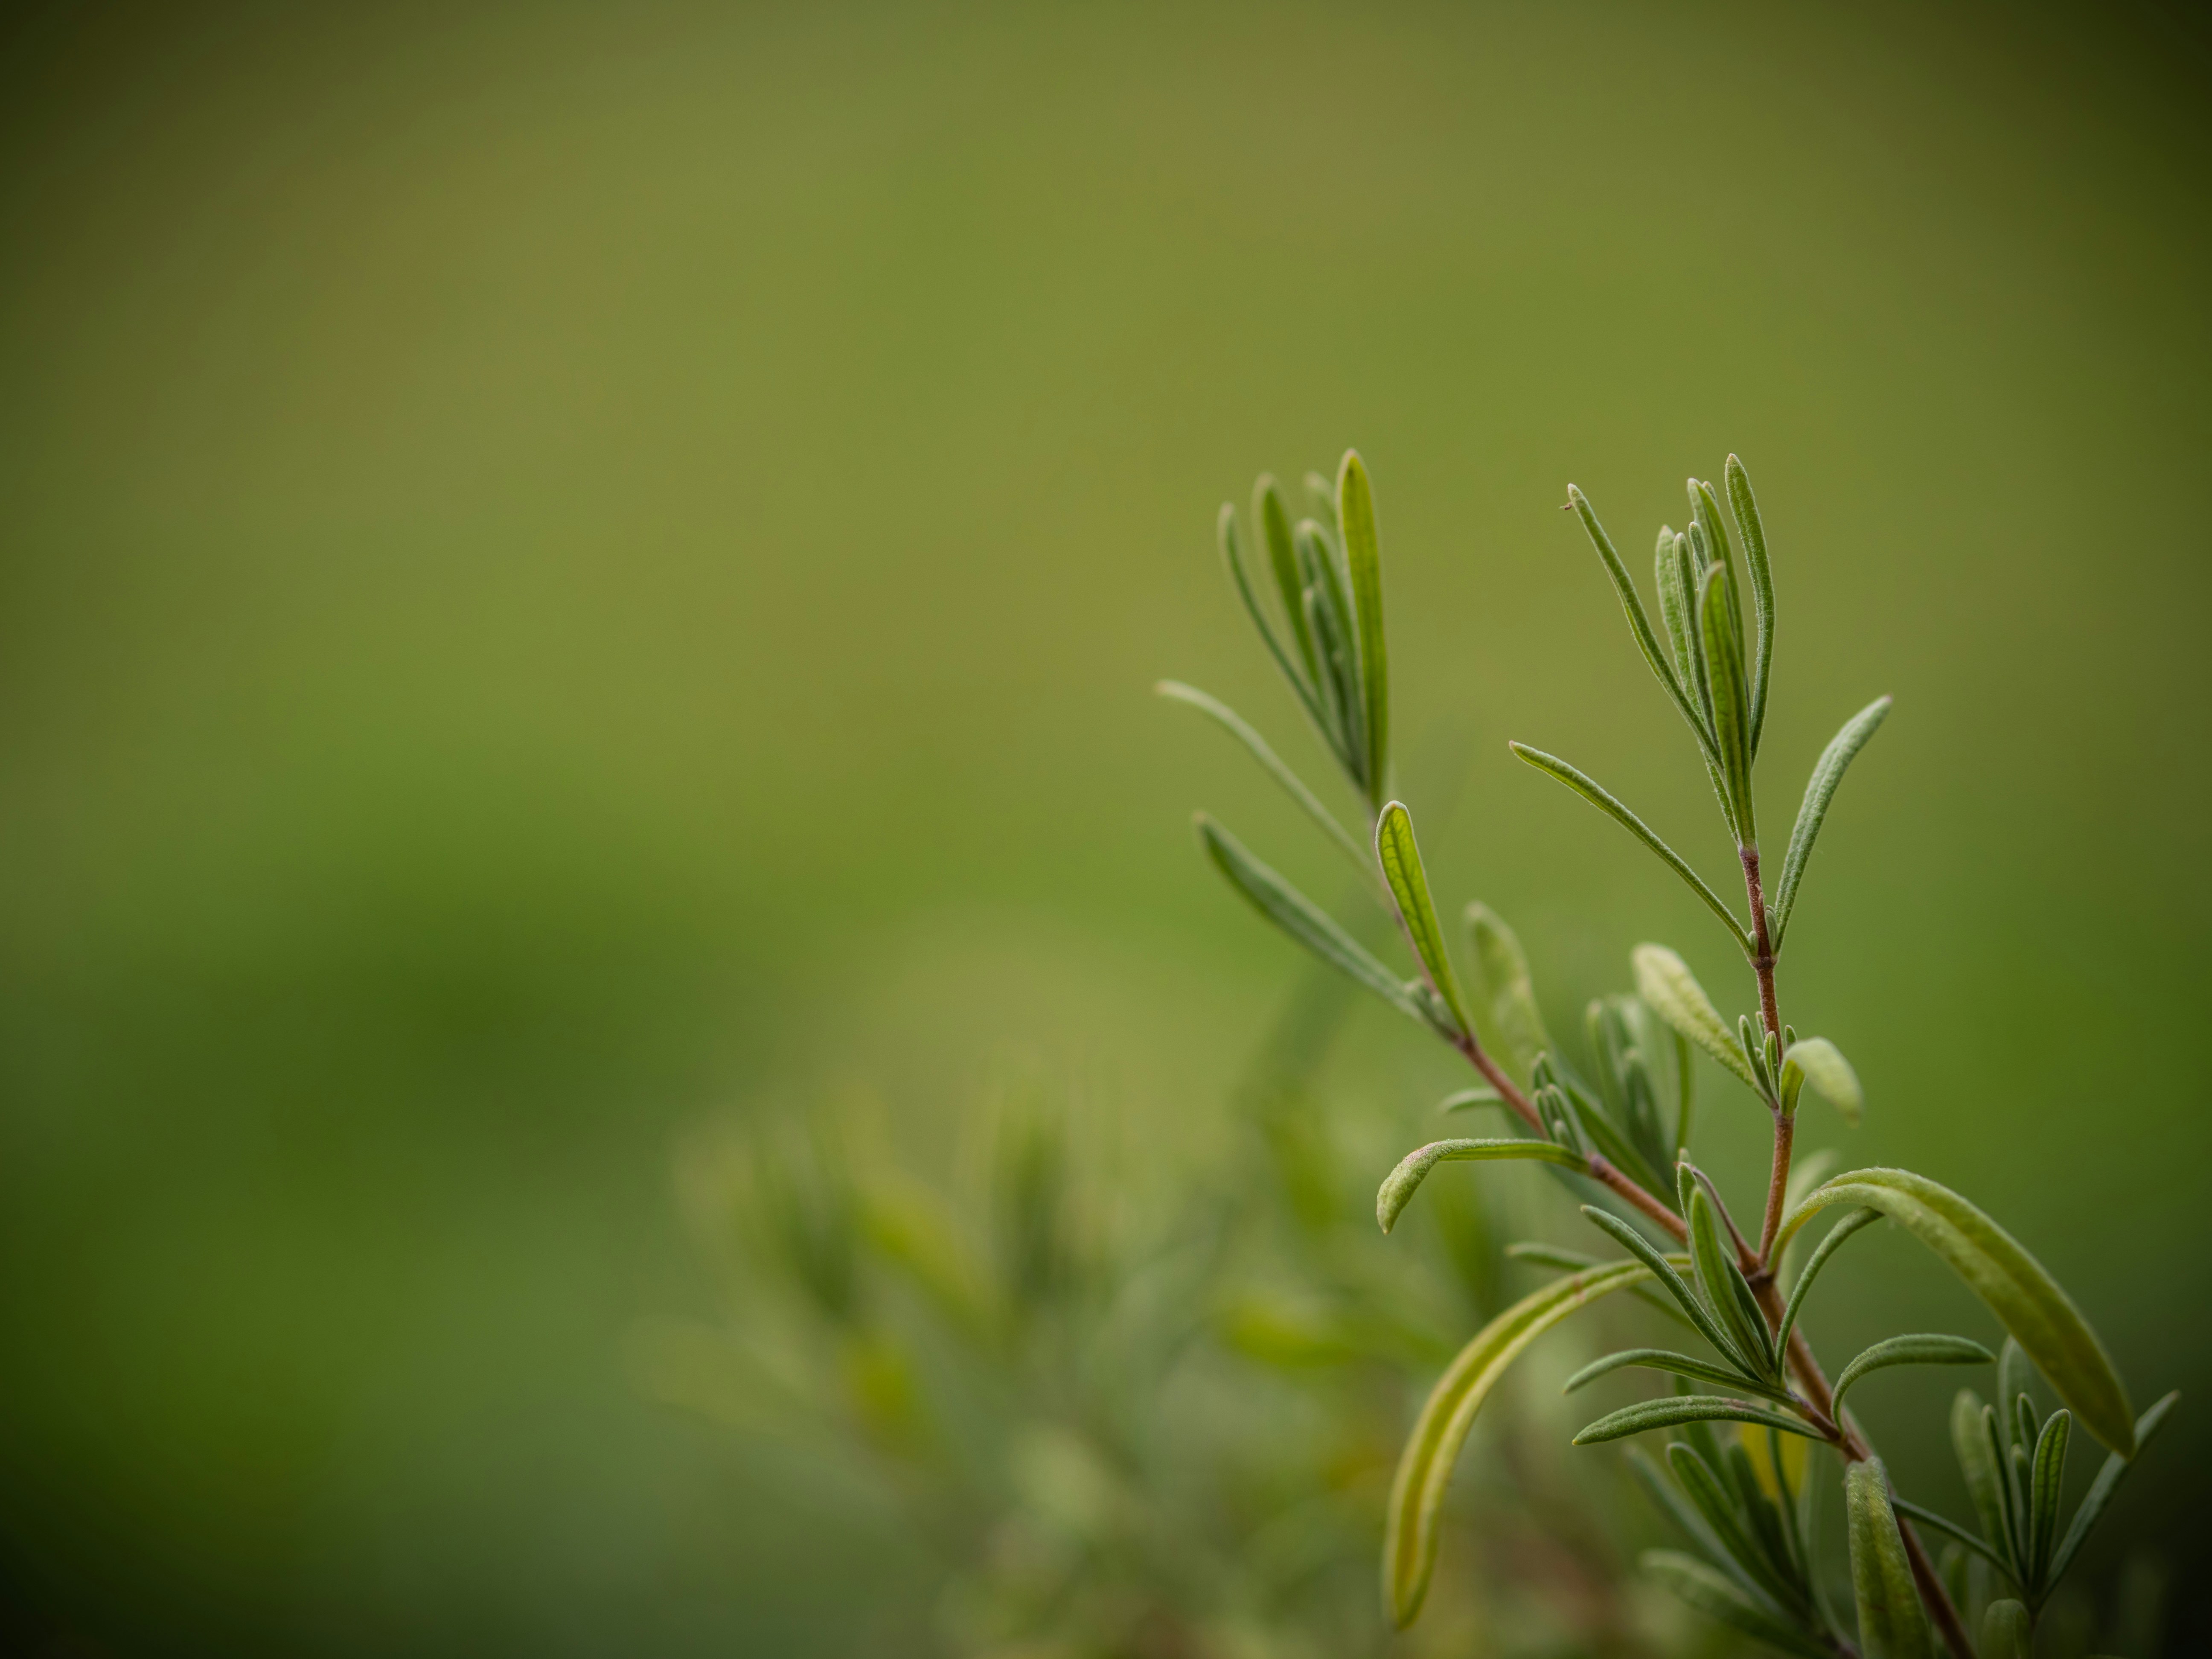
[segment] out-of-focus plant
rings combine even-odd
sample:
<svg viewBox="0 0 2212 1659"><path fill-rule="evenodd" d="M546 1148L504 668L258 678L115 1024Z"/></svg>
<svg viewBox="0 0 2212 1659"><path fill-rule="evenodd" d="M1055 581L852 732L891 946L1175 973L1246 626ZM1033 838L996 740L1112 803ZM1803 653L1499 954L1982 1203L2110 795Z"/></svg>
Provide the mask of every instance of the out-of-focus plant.
<svg viewBox="0 0 2212 1659"><path fill-rule="evenodd" d="M678 1160L684 1210L728 1292L726 1320L659 1323L640 1335L637 1359L652 1393L779 1444L833 1487L891 1504L941 1588L932 1629L886 1634L877 1650L977 1655L1282 1659L1402 1652L1461 1655L1477 1626L1487 1655L1649 1655L1649 1608L1618 1588L1628 1547L1607 1518L1622 1493L1609 1472L1595 1483L1555 1438L1483 1462L1484 1510L1438 1522L1501 1568L1461 1581L1411 1649L1373 1617L1370 1552L1388 1499L1406 1375L1448 1360L1462 1330L1496 1312L1508 1264L1492 1222L1464 1188L1389 1241L1376 1231L1356 1150L1381 1148L1402 1126L1324 1107L1299 1079L1329 1043L1346 999L1328 976L1314 975L1300 989L1244 1086L1234 1135L1207 1156L1130 1158L1097 1134L1102 1115L1070 1113L1045 1090L1012 1088L973 1109L952 1167L925 1180L864 1110L762 1116L696 1134Z"/></svg>
<svg viewBox="0 0 2212 1659"><path fill-rule="evenodd" d="M1308 475L1309 514L1294 522L1282 489L1263 476L1254 494L1255 558L1234 507L1221 509L1218 538L1233 587L1358 806L1360 832L1349 829L1243 717L1198 690L1164 682L1161 694L1197 708L1232 733L1354 866L1395 921L1415 974L1395 970L1206 815L1196 819L1203 851L1242 897L1318 958L1390 1004L1462 1055L1481 1080L1447 1104L1503 1110L1522 1133L1435 1140L1407 1155L1380 1185L1376 1214L1386 1234L1440 1164L1511 1160L1542 1164L1583 1191L1583 1215L1618 1254L1600 1260L1531 1247L1565 1274L1492 1318L1445 1368L1403 1448L1390 1500L1382 1565L1385 1605L1396 1625L1412 1625L1431 1589L1444 1491L1473 1421L1504 1374L1535 1338L1603 1296L1635 1287L1663 1294L1700 1351L1638 1346L1606 1355L1570 1379L1569 1392L1630 1367L1670 1375L1673 1390L1598 1417L1573 1437L1577 1446L1663 1434L1660 1455L1631 1450L1633 1466L1696 1549L1647 1553L1645 1568L1691 1605L1777 1650L1803 1655L1974 1656L1977 1639L1915 1525L1948 1531L2002 1579L1978 1633L1985 1654L2025 1653L2050 1594L2175 1396L2137 1417L2114 1364L2074 1302L2021 1243L1964 1197L1919 1173L1881 1167L1792 1182L1798 1114L1808 1087L1856 1125L1863 1104L1859 1079L1836 1045L1783 1022L1777 974L1808 860L1845 771L1889 713L1886 696L1852 716L1815 762L1778 871L1763 862L1753 777L1764 734L1777 613L1766 533L1745 468L1730 456L1721 486L1691 479L1686 528L1662 527L1654 556L1658 626L1588 500L1571 485L1568 498L1611 580L1641 654L1687 729L1729 837L1745 896L1740 914L1632 809L1569 762L1517 742L1510 751L1621 824L1696 894L1744 957L1756 1012L1727 1021L1674 951L1648 943L1632 952L1635 993L1594 1005L1579 1065L1547 1032L1526 959L1511 930L1480 903L1465 911L1479 995L1464 988L1391 767L1392 712L1375 505L1364 464L1347 452L1334 479ZM1863 1378L1897 1364L1985 1364L1997 1356L1966 1336L1904 1333L1873 1344L1829 1379L1800 1319L1809 1291L1849 1238L1886 1217L1917 1239L1979 1297L2008 1334L1996 1407L1960 1394L1954 1428L1980 1525L1974 1532L1905 1498L1844 1400ZM1771 1134L1771 1176L1743 1225L1692 1157L1692 1049L1707 1053L1756 1102ZM1814 1533L1823 1467L1842 1484L1853 1607L1831 1605ZM2062 1529L2065 1449L2076 1423L2112 1454L2098 1484ZM1784 1253L1802 1228L1830 1209L1840 1216L1790 1279ZM2063 1404L2049 1419L2037 1418L2026 1388L2031 1361Z"/></svg>

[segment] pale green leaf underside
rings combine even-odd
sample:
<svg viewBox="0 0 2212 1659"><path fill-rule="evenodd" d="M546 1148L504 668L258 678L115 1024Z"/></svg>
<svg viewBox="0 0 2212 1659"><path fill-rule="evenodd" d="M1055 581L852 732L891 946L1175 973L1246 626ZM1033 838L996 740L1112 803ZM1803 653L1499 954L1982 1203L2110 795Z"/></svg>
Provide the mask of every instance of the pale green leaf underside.
<svg viewBox="0 0 2212 1659"><path fill-rule="evenodd" d="M1865 1659L1936 1659L1933 1635L1922 1605L1887 1492L1886 1477L1878 1461L1852 1462L1845 1471L1847 1528L1854 1589L1857 1607L1861 1650Z"/></svg>
<svg viewBox="0 0 2212 1659"><path fill-rule="evenodd" d="M1419 1613L1433 1571L1438 1544L1437 1517L1454 1465L1478 1413L1504 1373L1535 1338L1599 1297L1636 1285L1651 1275L1641 1262L1614 1262L1553 1281L1499 1315L1474 1336L1452 1361L1427 1398L1397 1464L1388 1507L1383 1557L1383 1592L1386 1608L1399 1628L1409 1626Z"/></svg>
<svg viewBox="0 0 2212 1659"><path fill-rule="evenodd" d="M1777 1249L1814 1213L1836 1204L1850 1204L1881 1211L1935 1252L1985 1302L2088 1430L2111 1449L2130 1457L2135 1450L2135 1424L2125 1388L2102 1344L2068 1295L2027 1249L1976 1206L1942 1185L1908 1170L1874 1168L1844 1174L1815 1188L1782 1221Z"/></svg>
<svg viewBox="0 0 2212 1659"><path fill-rule="evenodd" d="M1387 1234L1431 1170L1439 1163L1520 1159L1547 1162L1583 1172L1588 1168L1583 1158L1571 1149L1550 1141L1523 1138L1500 1139L1453 1139L1428 1144L1407 1155L1382 1183L1376 1198L1376 1215L1382 1231Z"/></svg>
<svg viewBox="0 0 2212 1659"><path fill-rule="evenodd" d="M1756 1092L1760 1091L1759 1081L1734 1030L1728 1027L1680 957L1666 946L1648 943L1638 945L1631 954L1639 997L1679 1034L1705 1050Z"/></svg>
<svg viewBox="0 0 2212 1659"><path fill-rule="evenodd" d="M1984 1346L1970 1339L1948 1334L1900 1334L1875 1343L1856 1356L1838 1376L1832 1391L1835 1410L1839 1413L1844 1395L1857 1381L1874 1370L1906 1364L1994 1364L1996 1357Z"/></svg>
<svg viewBox="0 0 2212 1659"><path fill-rule="evenodd" d="M1849 1124L1856 1127L1863 1117L1863 1091L1853 1067L1832 1042L1824 1038L1810 1037L1794 1042L1784 1057L1781 1084L1784 1111L1795 1111L1799 1086L1808 1083L1835 1108Z"/></svg>
<svg viewBox="0 0 2212 1659"><path fill-rule="evenodd" d="M1891 706L1891 698L1883 696L1852 717L1831 741L1815 764L1791 833L1774 900L1776 920L1774 947L1778 951L1786 933L1806 864L1844 773L1854 757L1883 721Z"/></svg>
<svg viewBox="0 0 2212 1659"><path fill-rule="evenodd" d="M1593 1422L1573 1437L1576 1446L1599 1443L1656 1429L1702 1421L1736 1421L1764 1426L1814 1439L1823 1438L1820 1431L1804 1419L1745 1401L1708 1395L1670 1395L1630 1406Z"/></svg>

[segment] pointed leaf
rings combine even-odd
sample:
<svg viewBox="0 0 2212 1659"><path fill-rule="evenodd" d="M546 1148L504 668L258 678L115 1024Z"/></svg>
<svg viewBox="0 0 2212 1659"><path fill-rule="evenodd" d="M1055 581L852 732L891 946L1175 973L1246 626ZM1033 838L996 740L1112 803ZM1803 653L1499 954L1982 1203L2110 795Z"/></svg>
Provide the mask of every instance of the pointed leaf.
<svg viewBox="0 0 2212 1659"><path fill-rule="evenodd" d="M1667 1447L1666 1460L1680 1486L1720 1544L1726 1564L1737 1571L1756 1589L1793 1614L1805 1608L1805 1601L1795 1577L1787 1573L1756 1537L1738 1493L1732 1493L1707 1459L1687 1444L1678 1443Z"/></svg>
<svg viewBox="0 0 2212 1659"><path fill-rule="evenodd" d="M1840 1175L1809 1194L1782 1222L1777 1249L1813 1214L1832 1205L1847 1203L1882 1210L1942 1258L1990 1308L2089 1431L2113 1450L2132 1455L2135 1425L2125 1388L2099 1339L2067 1294L2025 1248L1973 1205L1942 1185L1910 1171L1875 1168Z"/></svg>
<svg viewBox="0 0 2212 1659"><path fill-rule="evenodd" d="M1485 1106L1504 1104L1504 1097L1495 1089L1485 1085L1461 1090L1445 1097L1437 1108L1439 1113L1450 1113Z"/></svg>
<svg viewBox="0 0 2212 1659"><path fill-rule="evenodd" d="M1792 1397L1785 1388L1755 1378L1733 1367L1663 1350L1647 1348L1626 1351L1605 1356L1574 1374L1561 1390L1570 1395L1613 1370L1632 1367L1659 1370L1722 1387L1741 1389L1784 1404L1792 1403Z"/></svg>
<svg viewBox="0 0 2212 1659"><path fill-rule="evenodd" d="M1840 1413L1844 1394L1862 1377L1873 1371L1902 1364L1948 1364L1993 1363L1996 1357L1980 1343L1959 1336L1929 1334L1898 1335L1871 1345L1854 1358L1839 1374L1832 1390L1833 1413Z"/></svg>
<svg viewBox="0 0 2212 1659"><path fill-rule="evenodd" d="M1239 740L1261 765L1354 863L1364 877L1372 878L1373 871L1368 852L1282 760L1260 734L1232 710L1203 691L1176 681L1160 681L1153 687L1157 695L1200 709Z"/></svg>
<svg viewBox="0 0 2212 1659"><path fill-rule="evenodd" d="M1314 690L1284 647L1274 626L1259 601L1247 569L1241 531L1233 505L1224 503L1218 519L1218 539L1223 560L1236 591L1278 667L1316 725L1324 723Z"/></svg>
<svg viewBox="0 0 2212 1659"><path fill-rule="evenodd" d="M1748 939L1725 903L1690 866L1642 821L1640 817L1600 785L1568 763L1517 742L1509 742L1509 749L1520 759L1557 780L1611 817L1642 841L1699 896L1727 927L1732 939L1747 952L1752 948Z"/></svg>
<svg viewBox="0 0 2212 1659"><path fill-rule="evenodd" d="M1395 1624L1402 1629L1418 1614L1434 1568L1439 1539L1437 1521L1452 1468L1478 1413L1501 1376L1534 1338L1600 1297L1638 1283L1650 1275L1641 1262L1617 1262L1549 1283L1488 1323L1461 1352L1431 1390L1398 1462L1388 1507L1383 1560L1384 1601Z"/></svg>
<svg viewBox="0 0 2212 1659"><path fill-rule="evenodd" d="M1382 1231L1387 1235L1427 1175L1437 1164L1445 1162L1530 1159L1561 1165L1583 1174L1589 1167L1580 1155L1553 1142L1530 1139L1456 1139L1431 1143L1409 1153L1382 1183L1376 1199L1376 1215Z"/></svg>
<svg viewBox="0 0 2212 1659"><path fill-rule="evenodd" d="M1254 484L1253 520L1276 582L1278 594L1297 649L1297 656L1310 683L1318 683L1319 667L1314 641L1304 605L1304 578L1297 556L1290 515L1274 477L1262 473Z"/></svg>
<svg viewBox="0 0 2212 1659"><path fill-rule="evenodd" d="M1389 733L1388 669L1382 600L1378 544L1371 488L1364 465L1356 451L1346 452L1337 481L1337 497L1353 613L1364 722L1362 747L1370 803L1379 809L1388 790Z"/></svg>
<svg viewBox="0 0 2212 1659"><path fill-rule="evenodd" d="M1684 684L1664 655L1632 580L1585 496L1574 484L1568 484L1568 496L1617 592L1639 649L1651 669L1698 738L1701 747L1711 747L1711 740ZM1662 614L1666 602L1664 580L1661 583Z"/></svg>
<svg viewBox="0 0 2212 1659"><path fill-rule="evenodd" d="M1944 1533L1966 1549L1978 1554L2008 1577L2011 1578L2011 1566L2007 1559L1978 1535L1937 1512L1893 1495L1893 1507L1897 1513Z"/></svg>
<svg viewBox="0 0 2212 1659"><path fill-rule="evenodd" d="M1889 713L1892 699L1883 696L1852 717L1825 749L1813 771L1791 834L1774 901L1774 948L1778 951L1787 930L1804 868L1844 770Z"/></svg>
<svg viewBox="0 0 2212 1659"><path fill-rule="evenodd" d="M1751 747L1755 758L1759 745L1771 669L1775 623L1772 582L1765 538L1747 473L1737 458L1731 453L1726 463L1724 482L1739 538L1742 543L1756 613L1757 639L1751 681Z"/></svg>
<svg viewBox="0 0 2212 1659"><path fill-rule="evenodd" d="M1693 1421L1734 1421L1760 1425L1814 1439L1824 1438L1818 1429L1806 1419L1744 1401L1711 1395L1681 1395L1647 1401L1612 1413L1586 1426L1571 1441L1576 1446L1599 1443L1660 1428L1675 1427Z"/></svg>
<svg viewBox="0 0 2212 1659"><path fill-rule="evenodd" d="M1938 1659L1932 1632L1919 1596L1887 1492L1886 1479L1878 1461L1850 1463L1845 1473L1847 1525L1853 1583L1857 1604L1860 1645L1864 1659Z"/></svg>
<svg viewBox="0 0 2212 1659"><path fill-rule="evenodd" d="M1678 1034L1703 1048L1757 1092L1760 1083L1737 1036L1728 1028L1680 956L1666 947L1648 942L1637 946L1631 955L1639 997Z"/></svg>
<svg viewBox="0 0 2212 1659"><path fill-rule="evenodd" d="M2116 1452L2110 1455L2079 1506L2063 1538L2056 1549L2043 1582L2046 1589L2062 1578L2109 1504L2118 1485L2132 1465L2130 1461ZM2180 1397L2177 1390L2164 1396L2144 1413L2136 1424L2136 1456L2138 1460Z"/></svg>
<svg viewBox="0 0 2212 1659"><path fill-rule="evenodd" d="M1789 1296L1775 1338L1777 1352L1785 1352L1805 1298L1817 1276L1842 1243L1859 1231L1881 1218L1881 1212L1872 1209L1853 1211L1836 1224L1824 1238L1806 1263Z"/></svg>
<svg viewBox="0 0 2212 1659"><path fill-rule="evenodd" d="M1680 1276L1670 1261L1627 1223L1605 1211L1587 1205L1581 1207L1583 1215L1628 1249L1647 1266L1662 1289L1672 1296L1702 1336L1728 1361L1747 1369L1742 1356L1736 1352L1733 1340L1705 1306L1701 1297Z"/></svg>
<svg viewBox="0 0 2212 1659"><path fill-rule="evenodd" d="M1748 693L1733 612L1735 603L1725 565L1717 565L1708 571L1701 585L1698 605L1722 774L1727 787L1732 828L1740 847L1754 847L1757 842L1748 735Z"/></svg>
<svg viewBox="0 0 2212 1659"><path fill-rule="evenodd" d="M1812 1037L1794 1042L1784 1055L1780 1081L1783 1110L1794 1114L1800 1090L1808 1082L1839 1112L1848 1124L1855 1127L1863 1121L1863 1092L1855 1071L1833 1043L1824 1038Z"/></svg>
<svg viewBox="0 0 2212 1659"><path fill-rule="evenodd" d="M1692 1189L1686 1206L1692 1258L1699 1289L1731 1340L1732 1357L1739 1358L1753 1375L1771 1378L1775 1370L1766 1328L1747 1286L1739 1297L1735 1284L1741 1279L1730 1254L1720 1241L1716 1209L1701 1187Z"/></svg>
<svg viewBox="0 0 2212 1659"><path fill-rule="evenodd" d="M1402 804L1393 800L1383 807L1378 817L1376 834L1376 855L1397 907L1401 924L1431 983L1459 1022L1462 1032L1473 1030L1431 897L1409 814Z"/></svg>
<svg viewBox="0 0 2212 1659"><path fill-rule="evenodd" d="M1954 1448L1984 1538L2009 1576L2018 1583L2027 1576L2014 1549L2003 1489L2003 1478L1987 1428L1987 1407L1971 1389L1961 1389L1954 1398L1950 1421Z"/></svg>
<svg viewBox="0 0 2212 1659"><path fill-rule="evenodd" d="M1525 1072L1540 1053L1557 1052L1540 1017L1528 960L1513 930L1488 907L1477 902L1468 905L1464 915L1492 1018L1505 1048Z"/></svg>
<svg viewBox="0 0 2212 1659"><path fill-rule="evenodd" d="M2031 1574L2039 1584L2049 1566L2057 1538L2066 1449L2070 1433L2071 1415L2063 1408L2054 1413L2043 1426L2033 1456L2029 1499Z"/></svg>
<svg viewBox="0 0 2212 1659"><path fill-rule="evenodd" d="M1835 1649L1789 1622L1707 1565L1676 1550L1646 1550L1640 1559L1643 1568L1691 1607L1777 1650L1808 1659L1832 1659Z"/></svg>
<svg viewBox="0 0 2212 1659"><path fill-rule="evenodd" d="M1437 1022L1413 986L1401 981L1330 918L1254 856L1225 830L1202 812L1194 819L1206 852L1227 879L1261 914L1328 964L1378 994L1406 1013L1431 1027Z"/></svg>

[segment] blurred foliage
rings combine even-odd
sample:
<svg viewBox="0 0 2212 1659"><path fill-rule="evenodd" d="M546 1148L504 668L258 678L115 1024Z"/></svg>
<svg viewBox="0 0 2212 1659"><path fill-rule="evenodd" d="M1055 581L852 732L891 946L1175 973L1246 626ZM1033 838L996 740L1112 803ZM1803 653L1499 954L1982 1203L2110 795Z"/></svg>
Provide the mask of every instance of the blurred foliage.
<svg viewBox="0 0 2212 1659"><path fill-rule="evenodd" d="M1669 830L1710 809L1656 757L1605 736L1643 683L1558 489L1571 475L1631 522L1672 509L1655 485L1735 447L1779 502L1801 563L1784 602L1834 627L1800 647L1767 744L1798 769L1870 688L1897 702L1801 917L1814 998L1877 1102L1916 1073L1946 1109L1876 1106L1856 1151L1936 1173L1996 1157L1978 1198L2035 1243L2134 1375L2155 1345L2193 1398L2212 1383L2212 1329L2167 1313L2212 1296L2212 1259L2193 1244L2212 1127L2196 1028L2212 978L2206 741L2207 184L2203 38L2180 13L2123 6L1120 5L473 4L78 3L0 15L0 1576L33 1626L97 1652L456 1655L849 1653L927 1571L805 1458L650 1407L620 1363L640 1312L693 1305L697 1267L665 1201L668 1138L706 1110L852 1078L898 1103L886 1133L922 1169L1010 1038L1125 1115L1162 1170L1224 1158L1233 1042L1264 1026L1286 964L1191 854L1185 817L1222 740L1143 690L1235 625L1203 533L1223 479L1361 442L1393 516L1393 653L1408 707L1450 711L1397 734L1414 786L1467 779L1466 807L1423 847L1534 939L1553 1026L1617 982L1627 946L1700 927L1607 823L1576 824L1503 750L1540 701L1560 744ZM1317 1087L1342 1127L1449 1087L1357 1016ZM2147 1467L2089 1580L2155 1540L2178 1585L2209 1560L2180 1490ZM1885 1448L1941 1458L1941 1389L1869 1401ZM1258 839L1294 811L1259 777L1208 799ZM1838 1300L1836 1342L1953 1310ZM2023 1125L2063 1136L2075 1194L2047 1184L2048 1153L1990 1153ZM1212 689L1276 729L1260 666ZM2172 1468L2212 1455L2203 1414L2169 1429ZM1368 1196L1403 1146L1395 1133L1358 1143Z"/></svg>

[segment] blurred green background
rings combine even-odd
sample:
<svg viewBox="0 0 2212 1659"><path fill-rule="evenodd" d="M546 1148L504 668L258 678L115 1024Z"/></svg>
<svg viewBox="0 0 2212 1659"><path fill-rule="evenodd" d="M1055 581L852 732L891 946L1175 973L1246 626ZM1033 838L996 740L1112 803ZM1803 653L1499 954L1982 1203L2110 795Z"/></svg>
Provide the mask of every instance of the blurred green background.
<svg viewBox="0 0 2212 1659"><path fill-rule="evenodd" d="M0 43L0 1521L14 1628L70 1652L662 1653L842 1651L862 1605L907 1591L807 1481L641 1399L623 1354L639 1321L699 1300L667 1171L683 1125L833 1085L872 1089L921 1143L1009 1048L1177 1139L1203 1133L1297 969L1194 855L1186 815L1202 803L1291 872L1324 880L1330 856L1212 731L1146 696L1163 673L1204 684L1312 757L1223 584L1211 544L1217 503L1361 447L1380 498L1408 795L1458 803L1425 849L1448 898L1486 897L1520 927L1560 1024L1656 937L1741 999L1711 923L1615 830L1504 755L1509 735L1567 753L1726 872L1705 783L1560 499L1574 479L1632 553L1732 449L1750 465L1775 542L1781 629L1764 788L1778 817L1832 728L1878 691L1899 706L1849 782L1811 872L1784 987L1788 1009L1854 1055L1873 1103L1853 1159L1911 1164L1967 1190L2026 1237L2093 1313L2138 1395L2194 1394L2112 1528L2203 1571L2184 1476L2211 1454L2207 998L2208 225L2203 41L2164 15L2112 9L1434 6L766 9L641 6L16 8ZM1887 1241L1869 1250L1828 1340L1971 1316L1942 1283ZM1899 1452L1937 1446L1943 1385L1863 1404ZM1705 1136L1724 1178L1755 1176L1759 1126L1717 1103Z"/></svg>

